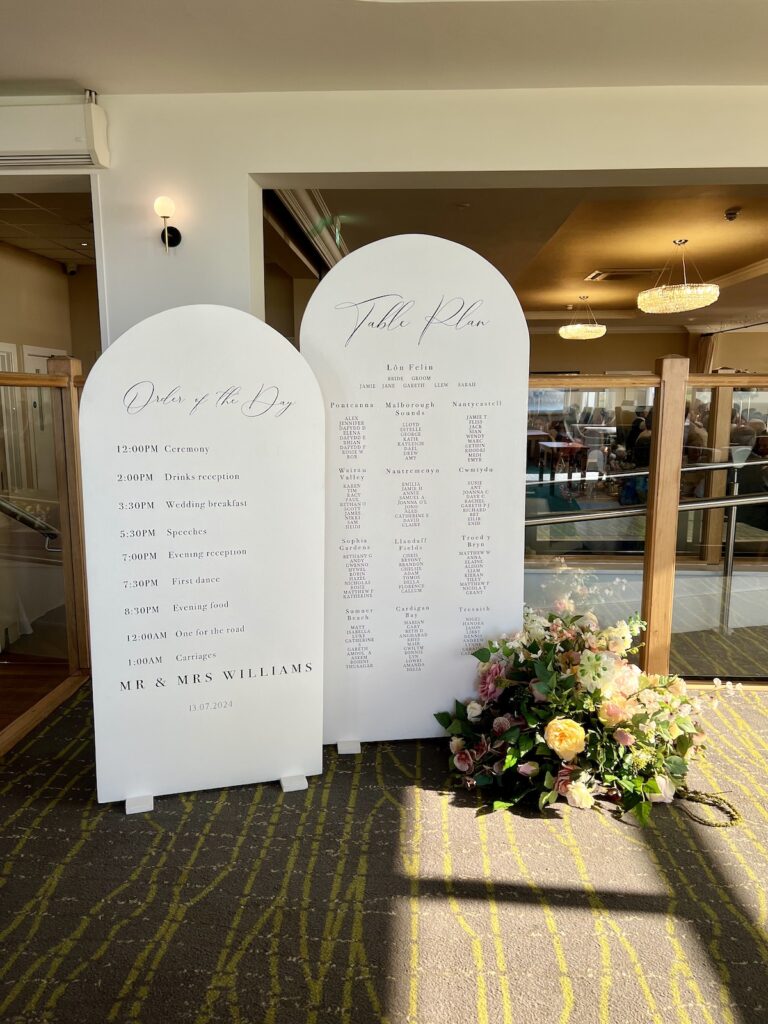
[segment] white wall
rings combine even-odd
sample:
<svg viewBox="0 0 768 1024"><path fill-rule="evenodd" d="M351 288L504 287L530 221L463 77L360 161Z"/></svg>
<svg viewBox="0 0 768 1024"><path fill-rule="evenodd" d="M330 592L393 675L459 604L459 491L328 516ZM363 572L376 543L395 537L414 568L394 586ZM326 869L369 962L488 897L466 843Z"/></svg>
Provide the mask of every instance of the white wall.
<svg viewBox="0 0 768 1024"><path fill-rule="evenodd" d="M108 115L112 169L94 174L95 212L101 247L101 303L105 338L110 341L146 315L172 306L199 301L228 304L264 315L260 192L248 175L264 183L295 174L292 184L320 184L322 175L338 173L487 172L481 183L514 184L513 174L526 171L526 184L537 184L539 172L568 172L546 178L548 184L572 182L572 172L641 172L621 180L761 180L760 173L727 175L707 168L763 168L768 166L768 135L755 130L768 108L768 87L668 88L420 92L298 93L135 96L101 96ZM178 204L174 222L184 235L180 248L166 256L157 238L162 225L151 209L155 196L169 194Z"/></svg>

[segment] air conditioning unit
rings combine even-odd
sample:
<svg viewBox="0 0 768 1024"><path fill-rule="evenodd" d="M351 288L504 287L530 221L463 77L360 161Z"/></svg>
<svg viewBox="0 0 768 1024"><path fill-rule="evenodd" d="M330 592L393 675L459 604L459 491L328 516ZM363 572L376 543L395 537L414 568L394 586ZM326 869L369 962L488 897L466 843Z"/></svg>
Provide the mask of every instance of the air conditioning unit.
<svg viewBox="0 0 768 1024"><path fill-rule="evenodd" d="M0 170L20 170L42 168L103 168L111 165L107 139L107 122L104 110L91 100L80 102L0 105Z"/></svg>

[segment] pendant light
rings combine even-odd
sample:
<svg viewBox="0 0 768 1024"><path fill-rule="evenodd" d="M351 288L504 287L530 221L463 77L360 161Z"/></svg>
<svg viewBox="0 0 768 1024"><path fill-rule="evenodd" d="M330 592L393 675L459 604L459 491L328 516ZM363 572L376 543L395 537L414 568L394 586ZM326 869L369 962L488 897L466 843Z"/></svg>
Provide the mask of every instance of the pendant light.
<svg viewBox="0 0 768 1024"><path fill-rule="evenodd" d="M671 284L673 269L670 259L663 269L654 287L640 292L637 299L638 308L645 313L664 314L683 312L703 308L717 301L719 294L719 285L704 282L694 263L694 267L699 281L688 281L684 247L687 243L688 239L676 239L673 244L679 248L682 266L682 283ZM665 283L661 283L666 277Z"/></svg>
<svg viewBox="0 0 768 1024"><path fill-rule="evenodd" d="M576 314L568 325L561 326L558 332L561 338L568 340L591 340L603 337L608 329L605 325L597 323L589 303L587 295L581 295L580 299L584 304L589 318L588 322L576 322Z"/></svg>

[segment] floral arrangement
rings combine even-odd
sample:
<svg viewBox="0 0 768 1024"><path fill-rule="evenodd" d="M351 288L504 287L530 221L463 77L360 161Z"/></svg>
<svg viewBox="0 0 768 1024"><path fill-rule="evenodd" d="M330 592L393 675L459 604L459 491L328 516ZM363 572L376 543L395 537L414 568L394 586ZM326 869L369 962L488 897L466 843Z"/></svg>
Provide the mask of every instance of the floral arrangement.
<svg viewBox="0 0 768 1024"><path fill-rule="evenodd" d="M511 637L504 635L473 654L480 661L476 697L434 716L450 735L451 767L468 789L479 789L493 798L494 809L508 808L528 799L537 800L540 811L562 797L572 806L586 810L603 797L647 824L654 802L669 802L684 786L690 758L704 746L705 736L700 717L709 698L689 695L685 681L676 676L647 675L627 659L638 650L636 640L646 625L636 616L602 630L594 613L578 614L570 607L545 616L526 608L522 631ZM724 693L737 688L715 682Z"/></svg>

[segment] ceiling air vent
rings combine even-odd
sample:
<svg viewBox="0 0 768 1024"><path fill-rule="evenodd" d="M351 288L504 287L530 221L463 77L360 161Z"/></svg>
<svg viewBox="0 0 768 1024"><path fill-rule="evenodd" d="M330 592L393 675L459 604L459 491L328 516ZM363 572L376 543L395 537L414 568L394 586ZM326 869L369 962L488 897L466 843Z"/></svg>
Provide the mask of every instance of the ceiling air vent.
<svg viewBox="0 0 768 1024"><path fill-rule="evenodd" d="M110 158L107 140L107 124L105 112L91 98L83 102L34 103L0 103L0 170L73 167L102 168L109 166Z"/></svg>
<svg viewBox="0 0 768 1024"><path fill-rule="evenodd" d="M629 268L625 269L621 268L616 269L596 270L589 274L584 280L588 282L617 281L654 277L658 276L660 271L659 268Z"/></svg>

